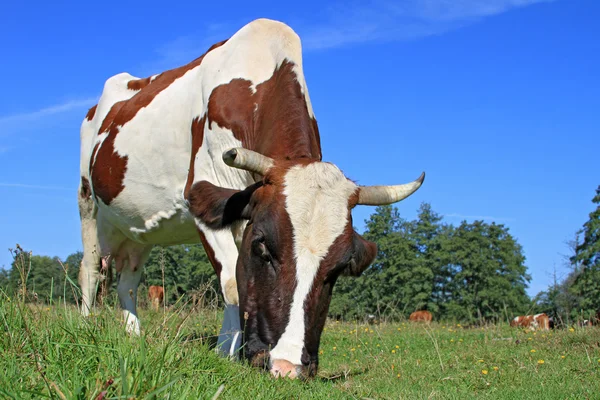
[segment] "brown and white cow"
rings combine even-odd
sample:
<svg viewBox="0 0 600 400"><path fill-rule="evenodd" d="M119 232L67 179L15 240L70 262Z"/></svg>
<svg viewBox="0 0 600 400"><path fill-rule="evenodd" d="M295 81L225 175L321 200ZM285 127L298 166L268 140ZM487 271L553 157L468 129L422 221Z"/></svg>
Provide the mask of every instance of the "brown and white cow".
<svg viewBox="0 0 600 400"><path fill-rule="evenodd" d="M300 39L292 29L280 22L262 19L249 23L230 38L211 47L207 53L186 65L142 80L123 72L107 80L98 105L90 110L81 127L81 181L79 201L84 251L79 280L83 294L83 314L89 313L102 261L114 262L120 276L117 288L128 331L139 334L140 326L136 311L136 293L144 265L152 246L202 242L218 276L226 305L224 320L218 343L222 353L233 354L241 346L240 334L243 330L244 354L253 364L266 366L274 376L311 376L317 372L319 343L335 281L341 274L359 276L375 258L376 246L353 231L351 211L358 204L376 205L389 204L405 199L422 185L424 175L412 183L394 186L359 187L331 163L322 162L320 137L303 73Z"/></svg>
<svg viewBox="0 0 600 400"><path fill-rule="evenodd" d="M410 314L409 319L411 321L421 321L426 322L428 323L432 321L432 314L428 311L424 310L420 310L414 312Z"/></svg>
<svg viewBox="0 0 600 400"><path fill-rule="evenodd" d="M550 330L550 321L549 317L544 313L540 313L542 314L519 316L515 317L510 323L510 327L521 327L528 328L532 330Z"/></svg>
<svg viewBox="0 0 600 400"><path fill-rule="evenodd" d="M148 295L150 302L152 305L155 311L158 311L160 305L163 304L164 300L164 288L161 286L151 285L148 290Z"/></svg>

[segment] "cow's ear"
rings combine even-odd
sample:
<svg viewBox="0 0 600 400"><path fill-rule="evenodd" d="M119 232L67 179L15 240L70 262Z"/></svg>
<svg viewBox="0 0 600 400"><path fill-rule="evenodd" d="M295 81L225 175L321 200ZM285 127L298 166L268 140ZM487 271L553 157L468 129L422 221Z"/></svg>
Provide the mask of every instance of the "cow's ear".
<svg viewBox="0 0 600 400"><path fill-rule="evenodd" d="M209 227L213 229L220 229L228 226L241 219L250 219L251 207L250 200L255 190L262 186L262 180L241 191L232 189L223 188L206 181L201 181L194 184L191 188L188 195L189 210L193 215Z"/></svg>
<svg viewBox="0 0 600 400"><path fill-rule="evenodd" d="M377 245L374 243L365 239L360 235L354 231L353 245L354 249L353 256L348 266L345 271L345 275L348 275L356 277L360 276L371 264L374 260L377 254Z"/></svg>

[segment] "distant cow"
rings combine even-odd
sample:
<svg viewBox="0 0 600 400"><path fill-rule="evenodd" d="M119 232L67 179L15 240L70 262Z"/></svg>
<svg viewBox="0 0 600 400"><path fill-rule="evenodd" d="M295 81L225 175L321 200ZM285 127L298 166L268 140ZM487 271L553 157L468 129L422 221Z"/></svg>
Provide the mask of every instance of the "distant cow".
<svg viewBox="0 0 600 400"><path fill-rule="evenodd" d="M538 330L536 329L545 330L550 330L550 321L549 317L544 313L540 313L542 314L519 316L515 317L510 323L510 327L521 327L528 328L532 330Z"/></svg>
<svg viewBox="0 0 600 400"><path fill-rule="evenodd" d="M410 321L423 321L428 323L432 321L432 315L429 311L421 310L420 311L416 311L411 314L409 318Z"/></svg>
<svg viewBox="0 0 600 400"><path fill-rule="evenodd" d="M592 321L593 320L585 319L584 320L580 320L577 322L577 326L582 327L590 327L594 325Z"/></svg>
<svg viewBox="0 0 600 400"><path fill-rule="evenodd" d="M157 312L159 308L159 305L163 303L164 299L164 288L161 286L159 286L154 285L149 287L148 293L149 299L153 307Z"/></svg>

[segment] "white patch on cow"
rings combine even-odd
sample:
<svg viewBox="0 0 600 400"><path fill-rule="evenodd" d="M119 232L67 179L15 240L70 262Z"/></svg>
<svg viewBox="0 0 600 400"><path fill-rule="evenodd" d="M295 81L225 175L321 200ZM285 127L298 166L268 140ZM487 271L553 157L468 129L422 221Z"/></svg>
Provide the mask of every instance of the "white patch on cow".
<svg viewBox="0 0 600 400"><path fill-rule="evenodd" d="M296 285L289 315L289 322L283 334L271 352L271 360L283 359L300 366L305 334L305 318L304 303L309 293L321 262L338 236L342 234L348 220L348 206L350 196L357 190L357 186L349 180L344 175L334 164L316 162L305 166L295 165L286 173L284 194L286 198L286 208L293 226L294 250L296 265Z"/></svg>

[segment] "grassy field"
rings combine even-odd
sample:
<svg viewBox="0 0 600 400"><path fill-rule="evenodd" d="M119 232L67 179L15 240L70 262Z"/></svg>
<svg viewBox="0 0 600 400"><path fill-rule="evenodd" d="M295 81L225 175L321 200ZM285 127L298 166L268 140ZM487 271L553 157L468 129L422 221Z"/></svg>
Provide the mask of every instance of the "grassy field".
<svg viewBox="0 0 600 400"><path fill-rule="evenodd" d="M142 310L143 336L138 338L126 336L119 322L120 311L106 309L84 320L73 307L22 305L3 296L0 300L0 320L3 328L0 343L0 398L43 398L90 399L129 398L212 399L217 393L219 399L282 399L301 398L354 399L487 398L510 399L600 399L600 328L582 328L533 333L502 326L468 329L456 324L435 323L430 326L405 322L370 325L330 321L322 338L319 376L307 382L271 379L269 375L240 363L219 358L201 338L216 333L221 316L216 312L190 312L186 309L157 313Z"/></svg>

